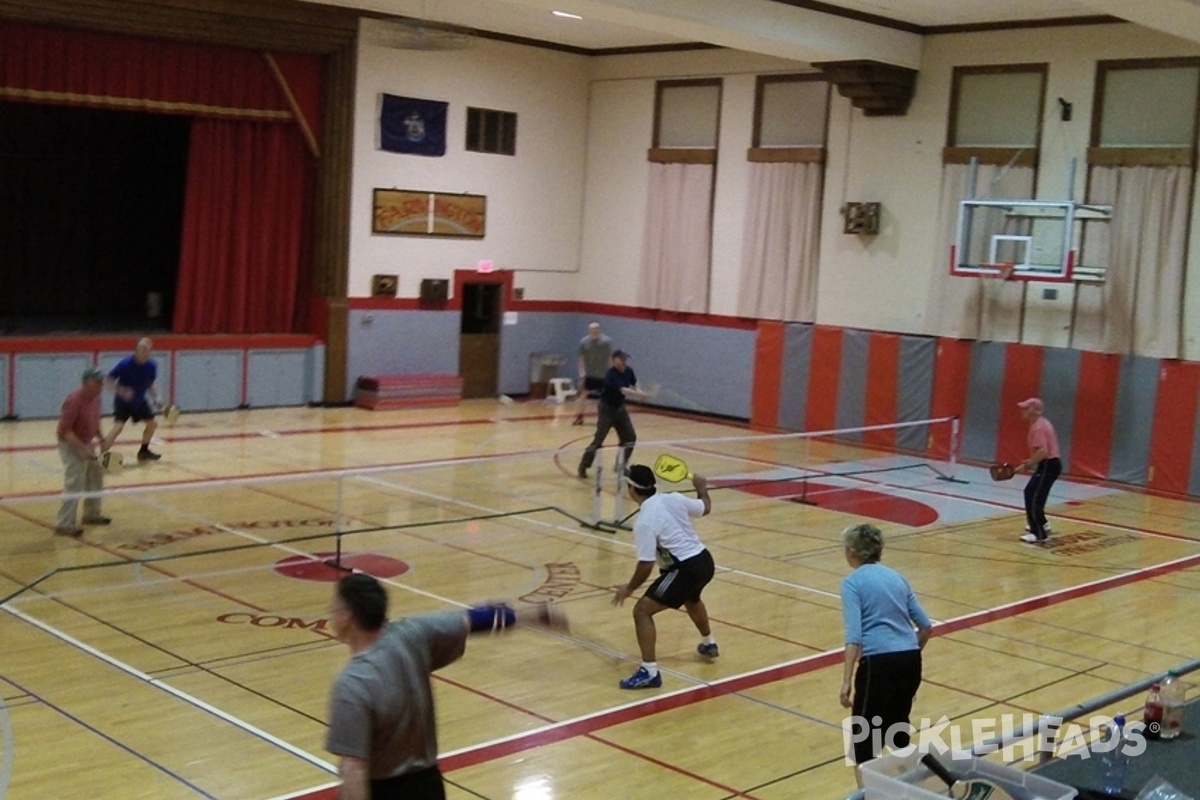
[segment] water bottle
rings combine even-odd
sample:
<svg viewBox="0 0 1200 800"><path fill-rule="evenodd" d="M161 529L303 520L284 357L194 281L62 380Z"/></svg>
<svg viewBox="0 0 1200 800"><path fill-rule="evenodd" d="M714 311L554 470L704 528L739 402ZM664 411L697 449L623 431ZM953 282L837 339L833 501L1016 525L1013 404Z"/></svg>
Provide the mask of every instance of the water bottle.
<svg viewBox="0 0 1200 800"><path fill-rule="evenodd" d="M1099 755L1101 759L1101 791L1105 794L1119 796L1123 793L1127 774L1129 757L1125 752L1123 736L1125 721L1124 715L1116 715L1112 725L1108 726L1102 738L1110 747Z"/></svg>
<svg viewBox="0 0 1200 800"><path fill-rule="evenodd" d="M1153 683L1145 700L1143 715L1144 730L1143 734L1147 740L1157 740L1161 738L1164 708L1160 691L1162 686L1158 683Z"/></svg>
<svg viewBox="0 0 1200 800"><path fill-rule="evenodd" d="M1168 672L1166 677L1159 686L1163 709L1162 729L1161 738L1166 740L1173 739L1181 734L1185 689L1184 684L1174 672Z"/></svg>

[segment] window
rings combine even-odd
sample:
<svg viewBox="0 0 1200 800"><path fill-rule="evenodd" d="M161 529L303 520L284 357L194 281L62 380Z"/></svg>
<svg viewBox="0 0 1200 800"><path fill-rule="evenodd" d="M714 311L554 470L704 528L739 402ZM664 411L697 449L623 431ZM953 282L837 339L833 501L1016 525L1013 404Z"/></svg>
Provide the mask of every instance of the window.
<svg viewBox="0 0 1200 800"><path fill-rule="evenodd" d="M755 110L752 144L747 155L749 161L774 162L823 163L830 87L817 73L801 74L758 76L756 84Z"/></svg>
<svg viewBox="0 0 1200 800"><path fill-rule="evenodd" d="M946 148L943 159L947 163L967 163L972 157L984 164L1035 166L1037 161L1040 144L1047 72L1046 64L1014 64L998 66L959 67L954 70Z"/></svg>
<svg viewBox="0 0 1200 800"><path fill-rule="evenodd" d="M466 151L506 155L515 155L517 119L516 113L496 110L467 107Z"/></svg>
<svg viewBox="0 0 1200 800"><path fill-rule="evenodd" d="M1197 97L1200 92L1200 63L1195 59L1166 59L1158 61L1101 62L1098 67L1096 108L1098 112L1094 119L1090 160L1131 165L1173 164L1190 163L1193 144L1196 135Z"/></svg>
<svg viewBox="0 0 1200 800"><path fill-rule="evenodd" d="M655 110L652 146L648 154L648 161L661 163L715 164L718 134L722 83L719 78L675 81L659 81L656 86Z"/></svg>

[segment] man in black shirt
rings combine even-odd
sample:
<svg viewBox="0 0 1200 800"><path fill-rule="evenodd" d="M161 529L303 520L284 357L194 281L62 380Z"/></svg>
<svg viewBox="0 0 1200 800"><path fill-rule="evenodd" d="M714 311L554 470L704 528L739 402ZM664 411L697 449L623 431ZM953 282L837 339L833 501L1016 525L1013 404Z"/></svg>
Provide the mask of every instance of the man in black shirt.
<svg viewBox="0 0 1200 800"><path fill-rule="evenodd" d="M637 389L637 378L632 368L628 366L629 354L622 350L615 350L611 357L611 365L606 374L600 393L596 431L592 441L585 450L577 470L578 477L586 479L588 470L594 462L597 450L602 446L610 430L615 427L618 433L620 446L624 449L624 464L628 465L636 440L636 434L625 404L626 398L645 399L646 394Z"/></svg>

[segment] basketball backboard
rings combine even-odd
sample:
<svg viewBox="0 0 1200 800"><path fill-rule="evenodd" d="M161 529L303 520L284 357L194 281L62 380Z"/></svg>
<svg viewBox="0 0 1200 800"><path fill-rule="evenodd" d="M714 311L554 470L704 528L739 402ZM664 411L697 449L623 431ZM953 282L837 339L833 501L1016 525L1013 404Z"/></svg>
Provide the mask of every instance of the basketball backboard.
<svg viewBox="0 0 1200 800"><path fill-rule="evenodd" d="M965 277L1003 277L1008 279L1053 282L1103 281L1105 271L1102 266L1082 266L1077 258L1085 222L1108 222L1113 214L1110 206L1080 204L1070 200L996 199L965 199L960 202L955 242L951 249L951 274Z"/></svg>

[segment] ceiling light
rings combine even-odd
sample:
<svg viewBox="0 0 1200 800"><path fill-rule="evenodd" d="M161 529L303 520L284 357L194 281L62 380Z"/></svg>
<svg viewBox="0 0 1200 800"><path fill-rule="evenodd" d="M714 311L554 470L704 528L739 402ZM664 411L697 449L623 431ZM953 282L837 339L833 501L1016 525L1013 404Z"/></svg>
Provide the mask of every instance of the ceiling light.
<svg viewBox="0 0 1200 800"><path fill-rule="evenodd" d="M580 20L583 18L579 15L575 14L558 10L554 10L552 13L556 16L566 18Z"/></svg>

